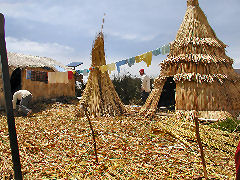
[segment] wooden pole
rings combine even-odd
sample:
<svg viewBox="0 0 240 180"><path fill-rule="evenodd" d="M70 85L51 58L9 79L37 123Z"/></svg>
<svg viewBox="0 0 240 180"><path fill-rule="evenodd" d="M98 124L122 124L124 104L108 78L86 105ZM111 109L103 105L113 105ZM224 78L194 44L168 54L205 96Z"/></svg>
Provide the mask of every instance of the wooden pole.
<svg viewBox="0 0 240 180"><path fill-rule="evenodd" d="M4 28L5 22L4 15L0 13L0 50L1 60L2 70L3 84L5 99L7 116L8 128L9 135L10 141L10 145L12 157L14 173L14 176L16 180L22 180L22 176L20 160L19 153L17 137L15 125L15 121L14 117L12 101L11 87L10 83L9 72L8 64L6 47L5 36L5 32Z"/></svg>
<svg viewBox="0 0 240 180"><path fill-rule="evenodd" d="M199 106L197 98L197 93L196 91L194 98L194 103L195 111L193 111L193 116L195 124L195 128L197 141L200 149L200 154L202 162L204 175L205 179L208 179L207 174L206 165L204 153L202 144L199 131L199 120L197 115L199 108ZM196 74L198 69L198 64L196 64ZM196 82L197 84L196 89L198 89L198 82Z"/></svg>
<svg viewBox="0 0 240 180"><path fill-rule="evenodd" d="M194 118L196 130L196 136L197 140L200 150L201 158L203 167L204 175L205 179L208 179L207 175L206 164L204 154L203 148L200 136L199 129L199 121L197 116L196 115L196 111L194 114Z"/></svg>
<svg viewBox="0 0 240 180"><path fill-rule="evenodd" d="M92 135L94 144L94 148L96 160L96 164L98 164L98 160L97 151L96 144L95 135L92 125L90 118L88 114L88 112L85 106L83 104L83 108L87 117L90 127L91 131L92 131Z"/></svg>

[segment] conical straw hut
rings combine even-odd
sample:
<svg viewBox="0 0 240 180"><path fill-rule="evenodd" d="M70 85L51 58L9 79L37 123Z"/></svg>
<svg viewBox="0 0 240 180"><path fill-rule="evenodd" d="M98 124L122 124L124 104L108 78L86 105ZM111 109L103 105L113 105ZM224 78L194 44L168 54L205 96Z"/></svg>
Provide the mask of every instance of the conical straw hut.
<svg viewBox="0 0 240 180"><path fill-rule="evenodd" d="M104 72L100 71L100 67L102 67L106 64L104 48L104 36L102 32L100 32L97 36L94 43L92 50L92 69L90 72L87 83L86 87L83 93L82 98L80 101L80 107L85 107L91 115L96 116L100 116L109 115L113 116L120 115L126 112L125 106L124 106L115 90L114 86L111 80L107 71Z"/></svg>
<svg viewBox="0 0 240 180"><path fill-rule="evenodd" d="M219 118L223 114L237 115L240 110L240 79L233 69L233 60L225 54L226 45L218 39L214 31L209 24L205 14L199 6L198 0L187 0L187 10L184 19L177 33L176 38L170 45L170 52L167 58L161 64L161 71L159 77L154 80L154 87L145 104L140 111L140 114L144 114L150 116L156 112L159 100L161 96L164 85L171 78L176 85L175 94L175 110L198 110L203 117L208 118Z"/></svg>

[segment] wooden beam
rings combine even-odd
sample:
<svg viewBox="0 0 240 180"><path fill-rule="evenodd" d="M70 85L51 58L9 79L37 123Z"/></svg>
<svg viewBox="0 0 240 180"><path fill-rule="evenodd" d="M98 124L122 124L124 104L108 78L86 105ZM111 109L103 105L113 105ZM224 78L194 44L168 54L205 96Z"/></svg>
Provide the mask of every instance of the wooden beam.
<svg viewBox="0 0 240 180"><path fill-rule="evenodd" d="M9 74L8 62L7 55L5 37L5 32L4 28L5 22L4 15L0 13L0 53L1 57L2 73L3 84L5 99L5 105L7 116L8 129L10 141L10 145L12 157L14 173L14 176L16 180L22 180L22 176L20 160L19 153L17 137L15 125L14 113L13 112L12 98L10 81Z"/></svg>

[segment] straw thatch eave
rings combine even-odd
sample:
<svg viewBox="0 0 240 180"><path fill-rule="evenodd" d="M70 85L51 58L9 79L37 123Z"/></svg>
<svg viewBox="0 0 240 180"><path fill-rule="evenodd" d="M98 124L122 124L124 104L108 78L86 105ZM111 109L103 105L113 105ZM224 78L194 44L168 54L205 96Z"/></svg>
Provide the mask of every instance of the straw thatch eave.
<svg viewBox="0 0 240 180"><path fill-rule="evenodd" d="M220 40L207 37L202 38L198 37L184 37L184 38L176 40L172 43L172 46L175 47L179 48L180 47L184 47L190 45L188 44L195 46L209 46L214 47L225 48L228 46L226 45L222 42Z"/></svg>
<svg viewBox="0 0 240 180"><path fill-rule="evenodd" d="M21 54L17 53L8 52L7 54L8 58L8 64L12 69L21 68L45 68L50 69L54 71L58 71L58 69L56 66L60 67L66 70L70 70L69 68L63 65L55 60L51 59L52 58L43 57L28 55Z"/></svg>
<svg viewBox="0 0 240 180"><path fill-rule="evenodd" d="M225 56L202 54L195 54L189 53L191 54L181 54L173 56L171 56L167 59L165 59L161 64L162 69L168 63L181 63L186 62L186 63L190 62L195 63L203 63L203 65L208 64L213 64L211 65L218 63L230 64L231 66L233 63L233 59L232 59L225 55Z"/></svg>

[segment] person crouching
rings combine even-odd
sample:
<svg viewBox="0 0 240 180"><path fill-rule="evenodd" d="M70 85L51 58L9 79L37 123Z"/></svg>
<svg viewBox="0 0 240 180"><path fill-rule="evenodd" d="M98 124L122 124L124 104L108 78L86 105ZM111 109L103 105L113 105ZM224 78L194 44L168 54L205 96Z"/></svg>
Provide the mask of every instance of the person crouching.
<svg viewBox="0 0 240 180"><path fill-rule="evenodd" d="M28 108L28 106L32 99L32 94L27 90L19 90L14 93L12 102L13 104L13 109L16 109L17 102L19 99L20 103L18 111L23 113L25 116L29 116L32 112L32 110Z"/></svg>

